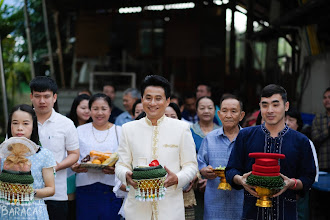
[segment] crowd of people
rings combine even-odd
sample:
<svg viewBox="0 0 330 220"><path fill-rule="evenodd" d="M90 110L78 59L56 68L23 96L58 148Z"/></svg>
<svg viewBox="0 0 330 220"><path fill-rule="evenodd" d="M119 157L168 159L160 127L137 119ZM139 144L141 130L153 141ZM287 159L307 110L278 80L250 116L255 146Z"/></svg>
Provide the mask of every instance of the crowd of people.
<svg viewBox="0 0 330 220"><path fill-rule="evenodd" d="M224 93L219 101L212 98L212 88L206 83L197 85L195 93L187 94L184 99L172 93L170 83L163 77L156 75L146 76L142 83L140 91L134 88L127 88L123 94L123 110L114 105L116 89L113 83L105 83L102 93L92 94L88 91L81 91L74 99L69 113L65 116L56 111L58 87L52 78L40 76L30 80L31 105L22 104L14 107L9 116L8 129L5 143L15 137L26 138L38 147L38 151L28 158L31 162L31 171L33 178L34 199L31 204L22 206L6 202L0 199L0 219L61 219L76 220L91 219L203 219L207 220L254 219L309 219L309 192L313 183L318 180L319 170L330 172L330 87L326 89L323 95L324 112L315 116L309 138L301 132L304 125L300 113L290 106L285 89L278 85L272 84L265 86L261 92L259 110L251 114L245 122L244 106L240 98L232 94ZM255 206L258 195L254 187L245 183L251 174L254 159L249 157L250 152L278 153L284 154L286 158L280 162L280 175L285 184L272 198L273 208L263 208ZM163 200L148 202L137 201L134 196L138 185L132 178L132 170L139 165L141 160L151 161L157 159L167 172L165 183L166 196ZM119 159L115 165L105 167L99 170L81 167L82 160L92 151L118 153ZM219 179L214 171L218 166L225 167L226 178L233 190L218 190ZM1 170L5 170L3 165L6 158L1 158L2 164Z"/></svg>

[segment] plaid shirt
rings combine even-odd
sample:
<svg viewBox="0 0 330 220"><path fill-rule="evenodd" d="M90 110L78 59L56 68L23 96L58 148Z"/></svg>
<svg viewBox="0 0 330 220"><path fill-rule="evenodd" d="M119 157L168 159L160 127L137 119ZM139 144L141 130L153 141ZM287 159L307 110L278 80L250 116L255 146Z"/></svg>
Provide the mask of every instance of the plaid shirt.
<svg viewBox="0 0 330 220"><path fill-rule="evenodd" d="M329 116L325 113L321 114L317 114L313 121L312 128L312 139L316 147L318 155L319 165L320 170L330 170L330 131L329 133L330 128L329 126L330 120L330 116Z"/></svg>

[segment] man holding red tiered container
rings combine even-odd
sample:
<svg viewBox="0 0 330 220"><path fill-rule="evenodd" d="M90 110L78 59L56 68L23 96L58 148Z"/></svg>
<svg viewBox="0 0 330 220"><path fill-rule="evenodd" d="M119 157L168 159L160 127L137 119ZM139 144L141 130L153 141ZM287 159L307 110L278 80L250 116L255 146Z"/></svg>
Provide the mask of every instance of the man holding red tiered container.
<svg viewBox="0 0 330 220"><path fill-rule="evenodd" d="M261 125L242 129L238 135L226 169L226 179L234 189L240 189L244 188L244 203L242 219L291 219L297 219L296 202L297 197L302 196L309 190L314 182L316 171L313 155L308 138L302 134L291 129L285 124L285 112L289 107L287 100L287 94L284 88L277 85L272 84L267 86L262 90L260 102L260 108L262 117L266 123ZM261 154L249 154L252 153L261 153L284 154L285 156L276 156L276 163L272 162L268 165L266 160L259 158L266 158ZM269 196L270 202L261 201L264 196L264 191L268 189L273 191Z"/></svg>

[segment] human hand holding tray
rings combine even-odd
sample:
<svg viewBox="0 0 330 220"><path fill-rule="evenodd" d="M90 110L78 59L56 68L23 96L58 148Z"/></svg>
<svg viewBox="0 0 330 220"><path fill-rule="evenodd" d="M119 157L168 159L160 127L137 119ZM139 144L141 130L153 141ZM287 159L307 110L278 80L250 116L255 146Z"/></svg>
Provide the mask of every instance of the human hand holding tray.
<svg viewBox="0 0 330 220"><path fill-rule="evenodd" d="M229 183L227 183L225 175L225 168L227 167L219 165L220 166L213 169L213 171L219 178L220 176L220 182L217 189L224 190L230 190L232 189Z"/></svg>

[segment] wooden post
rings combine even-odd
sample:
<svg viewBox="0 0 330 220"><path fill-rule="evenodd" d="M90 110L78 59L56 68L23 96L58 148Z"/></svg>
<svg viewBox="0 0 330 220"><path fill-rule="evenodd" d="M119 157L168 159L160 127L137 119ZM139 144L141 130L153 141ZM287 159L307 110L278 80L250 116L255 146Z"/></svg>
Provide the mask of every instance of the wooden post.
<svg viewBox="0 0 330 220"><path fill-rule="evenodd" d="M61 40L59 28L59 24L58 19L59 13L57 10L54 14L55 31L56 35L57 45L57 52L59 63L60 72L61 76L61 80L62 88L65 88L64 68L63 63L62 48L61 44Z"/></svg>
<svg viewBox="0 0 330 220"><path fill-rule="evenodd" d="M51 78L53 78L56 82L56 78L54 68L54 64L52 52L51 42L50 37L48 24L48 20L47 9L45 0L42 0L43 14L44 23L45 29L46 38L47 42L48 54L50 65L50 72Z"/></svg>
<svg viewBox="0 0 330 220"><path fill-rule="evenodd" d="M27 7L27 0L24 0L24 10L25 24L25 28L27 37L28 49L30 63L31 73L31 77L34 78L35 76L35 72L33 58L32 43L30 34L30 30L29 19Z"/></svg>

